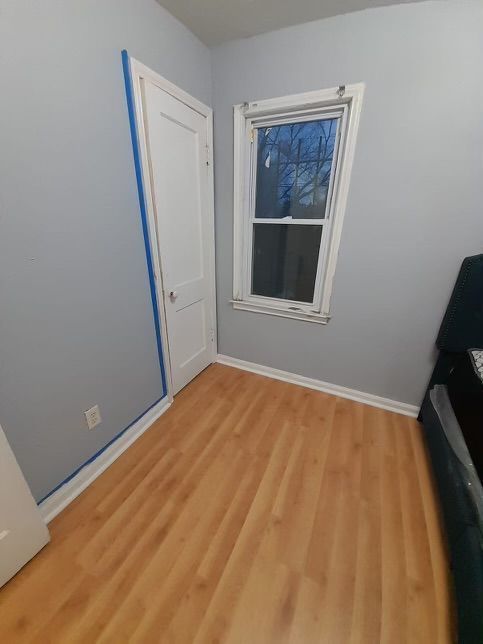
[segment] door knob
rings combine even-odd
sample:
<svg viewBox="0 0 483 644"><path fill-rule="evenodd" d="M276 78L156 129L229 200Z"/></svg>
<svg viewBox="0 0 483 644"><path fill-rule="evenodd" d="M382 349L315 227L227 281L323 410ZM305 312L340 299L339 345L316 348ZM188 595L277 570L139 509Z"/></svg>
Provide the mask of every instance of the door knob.
<svg viewBox="0 0 483 644"><path fill-rule="evenodd" d="M169 294L169 297L172 299L176 299L178 295L177 291L173 290L171 290Z"/></svg>

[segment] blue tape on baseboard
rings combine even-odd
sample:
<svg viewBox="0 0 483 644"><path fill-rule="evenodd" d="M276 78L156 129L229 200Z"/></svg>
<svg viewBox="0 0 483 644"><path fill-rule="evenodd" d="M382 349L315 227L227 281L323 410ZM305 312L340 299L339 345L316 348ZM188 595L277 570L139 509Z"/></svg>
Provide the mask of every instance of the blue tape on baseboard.
<svg viewBox="0 0 483 644"><path fill-rule="evenodd" d="M140 148L135 116L135 109L132 80L128 51L124 50L121 53L125 84L126 96L129 118L132 145L139 202L144 240L151 296L158 352L161 374L163 390L163 395L167 394L167 387L161 335L161 329L152 258L147 217L146 202L144 188L140 155Z"/></svg>
<svg viewBox="0 0 483 644"><path fill-rule="evenodd" d="M71 480L86 466L90 464L94 461L108 448L125 433L147 413L164 399L166 395L164 395L156 401L142 413L137 417L123 430L115 436L103 447L99 450L91 457L81 465L72 473L36 503L39 505Z"/></svg>

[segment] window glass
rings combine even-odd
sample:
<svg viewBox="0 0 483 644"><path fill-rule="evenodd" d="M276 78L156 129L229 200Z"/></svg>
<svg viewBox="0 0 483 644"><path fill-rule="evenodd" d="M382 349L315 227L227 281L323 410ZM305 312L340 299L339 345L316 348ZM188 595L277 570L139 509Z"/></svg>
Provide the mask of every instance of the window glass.
<svg viewBox="0 0 483 644"><path fill-rule="evenodd" d="M262 296L311 303L314 298L314 290L322 229L322 225L255 223L253 232L252 294Z"/></svg>
<svg viewBox="0 0 483 644"><path fill-rule="evenodd" d="M327 119L258 128L257 169L255 218L267 218L320 219L325 218L329 186L335 146L338 118Z"/></svg>

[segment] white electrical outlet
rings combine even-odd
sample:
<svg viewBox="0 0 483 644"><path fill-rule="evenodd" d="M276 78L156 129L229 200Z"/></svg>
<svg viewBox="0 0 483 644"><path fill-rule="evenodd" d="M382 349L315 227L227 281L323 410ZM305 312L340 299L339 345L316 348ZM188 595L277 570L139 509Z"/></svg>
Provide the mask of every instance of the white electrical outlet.
<svg viewBox="0 0 483 644"><path fill-rule="evenodd" d="M96 405L84 412L88 428L93 429L101 423L101 417L99 407L100 406Z"/></svg>

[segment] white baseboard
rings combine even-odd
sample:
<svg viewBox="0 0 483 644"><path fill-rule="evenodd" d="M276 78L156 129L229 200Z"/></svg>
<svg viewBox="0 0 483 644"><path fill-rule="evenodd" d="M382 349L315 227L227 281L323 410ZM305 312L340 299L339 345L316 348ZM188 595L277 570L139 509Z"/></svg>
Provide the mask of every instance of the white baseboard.
<svg viewBox="0 0 483 644"><path fill-rule="evenodd" d="M289 372L223 355L218 354L217 362L261 375L335 395L344 398L400 414L412 417L417 417L419 412L419 408L413 405L385 398L372 394L367 393Z"/></svg>
<svg viewBox="0 0 483 644"><path fill-rule="evenodd" d="M47 524L78 496L152 425L171 405L166 396L148 411L91 462L87 463L76 475L40 503L39 508L42 517Z"/></svg>

